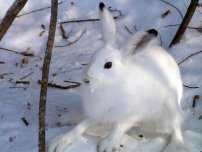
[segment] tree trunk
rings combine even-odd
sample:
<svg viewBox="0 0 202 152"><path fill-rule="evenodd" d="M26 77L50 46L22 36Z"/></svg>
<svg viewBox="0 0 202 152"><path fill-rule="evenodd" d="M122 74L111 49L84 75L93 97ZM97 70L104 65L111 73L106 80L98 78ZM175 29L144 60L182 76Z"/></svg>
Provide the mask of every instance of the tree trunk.
<svg viewBox="0 0 202 152"><path fill-rule="evenodd" d="M48 80L49 70L52 53L52 49L53 49L55 33L56 29L57 17L58 4L58 0L51 0L51 17L50 22L48 39L46 47L45 55L43 65L42 77L41 84L40 98L39 109L39 152L46 152L45 147L45 128L46 102L47 90L48 84Z"/></svg>
<svg viewBox="0 0 202 152"><path fill-rule="evenodd" d="M185 15L184 19L183 19L179 28L172 41L170 45L168 46L170 47L175 44L179 43L183 36L187 28L194 13L196 9L196 8L198 5L199 0L191 0L191 2Z"/></svg>
<svg viewBox="0 0 202 152"><path fill-rule="evenodd" d="M15 1L12 5L8 10L2 20L0 24L0 42L1 40L11 25L18 14L22 9L25 5L28 0L15 0Z"/></svg>

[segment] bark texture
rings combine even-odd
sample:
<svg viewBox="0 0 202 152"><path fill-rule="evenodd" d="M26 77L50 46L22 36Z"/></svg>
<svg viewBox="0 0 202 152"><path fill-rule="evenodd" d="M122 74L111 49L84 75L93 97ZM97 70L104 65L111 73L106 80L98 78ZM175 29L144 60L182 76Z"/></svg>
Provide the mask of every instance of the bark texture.
<svg viewBox="0 0 202 152"><path fill-rule="evenodd" d="M179 43L183 36L187 28L194 13L196 9L196 8L198 5L199 0L191 0L191 2L188 8L184 18L181 23L180 26L173 39L169 46L170 47L175 44Z"/></svg>
<svg viewBox="0 0 202 152"><path fill-rule="evenodd" d="M46 145L45 138L45 133L46 125L45 127L46 105L46 98L47 94L48 80L49 70L52 53L53 46L54 44L54 40L56 28L57 20L58 2L58 0L51 0L51 15L50 22L48 39L47 43L46 48L43 65L42 77L41 84L40 98L39 109L39 152L46 152L45 145Z"/></svg>
<svg viewBox="0 0 202 152"><path fill-rule="evenodd" d="M14 20L18 14L22 9L24 7L28 0L15 0L15 1L12 5L8 10L2 20L0 24L0 42L1 40L4 36L7 31L12 24Z"/></svg>

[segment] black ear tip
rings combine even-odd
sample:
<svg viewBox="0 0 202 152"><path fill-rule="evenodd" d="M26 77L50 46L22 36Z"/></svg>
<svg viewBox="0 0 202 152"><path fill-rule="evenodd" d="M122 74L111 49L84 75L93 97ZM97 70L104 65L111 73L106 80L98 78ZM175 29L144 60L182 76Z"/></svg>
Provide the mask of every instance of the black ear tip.
<svg viewBox="0 0 202 152"><path fill-rule="evenodd" d="M155 29L149 29L147 32L156 36L158 35L158 31Z"/></svg>
<svg viewBox="0 0 202 152"><path fill-rule="evenodd" d="M102 2L100 2L99 7L102 12L103 10L103 9L105 6L106 5Z"/></svg>

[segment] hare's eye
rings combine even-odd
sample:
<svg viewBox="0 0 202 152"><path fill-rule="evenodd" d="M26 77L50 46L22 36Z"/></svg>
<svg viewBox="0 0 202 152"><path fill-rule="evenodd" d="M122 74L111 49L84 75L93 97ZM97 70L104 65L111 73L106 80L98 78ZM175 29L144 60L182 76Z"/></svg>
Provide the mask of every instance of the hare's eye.
<svg viewBox="0 0 202 152"><path fill-rule="evenodd" d="M104 69L110 69L112 66L112 62L106 62L104 66Z"/></svg>

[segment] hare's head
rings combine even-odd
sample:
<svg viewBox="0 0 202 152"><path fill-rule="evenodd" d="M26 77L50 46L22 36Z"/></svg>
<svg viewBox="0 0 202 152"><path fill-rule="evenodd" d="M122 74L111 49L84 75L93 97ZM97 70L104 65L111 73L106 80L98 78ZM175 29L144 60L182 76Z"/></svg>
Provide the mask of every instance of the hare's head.
<svg viewBox="0 0 202 152"><path fill-rule="evenodd" d="M116 41L116 31L114 19L112 15L104 3L101 2L99 5L100 15L101 26L102 32L103 47L99 50L93 55L92 61L87 71L86 77L85 81L95 88L105 86L113 85L113 83L121 82L120 81L120 79L123 79L123 74L127 74L127 70L128 70L125 64L124 63L127 58L139 52L143 52L144 48L147 47L151 40L158 35L158 33L155 29L151 29L146 31L142 31L138 32L134 35L132 37L125 45L120 47L121 48L115 48L114 45Z"/></svg>

